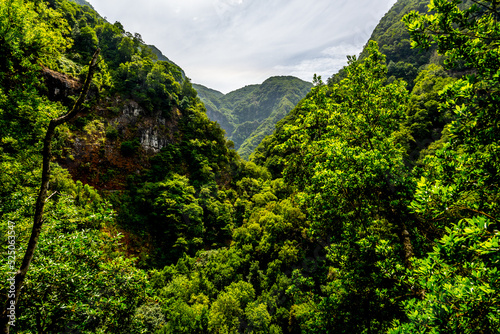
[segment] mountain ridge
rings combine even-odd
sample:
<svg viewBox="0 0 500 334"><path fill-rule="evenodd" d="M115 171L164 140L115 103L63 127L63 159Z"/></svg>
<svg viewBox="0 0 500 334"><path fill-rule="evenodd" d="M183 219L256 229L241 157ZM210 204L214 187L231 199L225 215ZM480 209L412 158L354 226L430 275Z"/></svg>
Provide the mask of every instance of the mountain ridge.
<svg viewBox="0 0 500 334"><path fill-rule="evenodd" d="M258 84L247 85L226 94L199 84L192 84L206 108L208 117L213 121L217 121L226 132L227 137L234 142L235 148L243 158L248 158L253 151L264 137L272 133L277 122L285 116L312 88L312 84L293 76L273 76Z"/></svg>

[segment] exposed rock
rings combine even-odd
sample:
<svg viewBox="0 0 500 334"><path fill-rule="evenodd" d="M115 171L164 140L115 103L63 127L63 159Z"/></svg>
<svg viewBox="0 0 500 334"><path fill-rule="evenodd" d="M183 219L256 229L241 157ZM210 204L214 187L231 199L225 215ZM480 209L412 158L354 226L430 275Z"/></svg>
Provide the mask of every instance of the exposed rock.
<svg viewBox="0 0 500 334"><path fill-rule="evenodd" d="M73 131L67 130L66 136L66 143L62 149L63 154L58 157L58 162L70 171L74 178L102 189L124 189L128 175L140 175L144 169L149 167L149 159L169 144L175 143L178 130L177 126L181 113L176 107L166 113L159 110L149 113L134 100L124 100L119 96L101 100L86 117L73 121ZM61 101L69 106L73 103L70 97L77 96L82 86L78 80L64 74L45 68L41 70L46 84L48 97L54 101ZM97 97L97 92L93 91L89 94Z"/></svg>
<svg viewBox="0 0 500 334"><path fill-rule="evenodd" d="M82 88L82 84L77 80L67 75L51 70L47 68L43 68L42 73L45 80L46 86L48 90L48 96L50 100L56 101L60 101L66 103L72 102L68 97L70 96L76 95L81 88Z"/></svg>
<svg viewBox="0 0 500 334"><path fill-rule="evenodd" d="M170 143L174 143L173 132L171 131L175 131L175 127L173 123L167 121L160 111L150 114L145 111L139 104L131 100L127 100L121 107L122 112L120 116L110 119L110 123L115 125L121 133L126 132L128 127L131 125L135 126L137 130L135 136L139 140L142 147L145 151L150 151L156 153Z"/></svg>
<svg viewBox="0 0 500 334"><path fill-rule="evenodd" d="M180 112L175 108L168 119L161 112L147 113L138 103L132 100L122 100L119 96L99 104L94 113L98 118L88 123L82 129L72 133L68 141L68 147L65 151L66 158L60 159L60 163L69 170L74 177L101 189L123 189L128 175L140 175L144 169L149 167L149 159L166 146L175 142ZM128 153L124 154L123 145L128 145ZM136 150L130 152L131 148Z"/></svg>

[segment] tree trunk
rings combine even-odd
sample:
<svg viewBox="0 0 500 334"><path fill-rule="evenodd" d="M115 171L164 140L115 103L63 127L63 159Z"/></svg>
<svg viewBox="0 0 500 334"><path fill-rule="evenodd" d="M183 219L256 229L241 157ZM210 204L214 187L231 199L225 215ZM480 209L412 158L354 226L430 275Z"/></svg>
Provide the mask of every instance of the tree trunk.
<svg viewBox="0 0 500 334"><path fill-rule="evenodd" d="M403 221L399 221L398 227L399 231L398 232L401 243L403 247L404 264L406 269L410 270L413 269L413 264L412 266L411 260L414 256L414 251L410 235L405 223ZM421 299L425 296L425 290L424 290L417 286L410 287L413 294L417 297Z"/></svg>
<svg viewBox="0 0 500 334"><path fill-rule="evenodd" d="M22 286L35 252L43 224L43 211L47 196L47 191L50 178L51 143L56 127L74 118L79 112L88 92L97 63L97 59L100 51L99 48L94 54L90 63L88 73L83 87L79 97L70 111L66 114L50 121L43 143L43 147L42 156L43 160L42 167L42 180L38 197L36 202L34 220L31 234L20 269L15 273L14 282L14 292L8 294L6 302L0 317L0 322L3 334L8 334L11 324L15 324L15 320L18 316L16 308L19 298Z"/></svg>
<svg viewBox="0 0 500 334"><path fill-rule="evenodd" d="M407 269L411 269L412 265L410 260L414 257L414 253L412 243L410 238L410 234L406 226L407 225L402 222L400 222L399 227L399 236L403 247L404 259L405 266Z"/></svg>

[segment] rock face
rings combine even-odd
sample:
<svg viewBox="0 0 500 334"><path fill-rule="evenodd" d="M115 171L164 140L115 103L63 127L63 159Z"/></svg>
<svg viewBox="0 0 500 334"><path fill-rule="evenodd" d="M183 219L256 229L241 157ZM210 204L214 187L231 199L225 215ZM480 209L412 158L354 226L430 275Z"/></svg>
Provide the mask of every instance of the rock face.
<svg viewBox="0 0 500 334"><path fill-rule="evenodd" d="M118 131L122 133L126 133L128 127L132 126L136 127L137 131L135 137L138 139L143 150L149 153L157 153L164 147L170 143L175 142L171 131L175 131L175 126L163 116L163 112L156 112L152 114L148 113L135 102L131 100L127 100L120 109L122 110L120 116L113 118L108 121L112 124L116 124Z"/></svg>
<svg viewBox="0 0 500 334"><path fill-rule="evenodd" d="M166 117L162 111L158 111L151 113L146 111L136 102L132 100L122 100L118 97L101 102L93 112L92 117L87 116L76 120L72 126L78 129L68 132L66 142L67 146L63 149L63 153L58 162L70 171L72 176L101 189L124 189L128 175L140 175L149 165L149 159L166 146L176 142L177 125L181 113L175 108Z"/></svg>
<svg viewBox="0 0 500 334"><path fill-rule="evenodd" d="M149 159L159 153L161 149L176 142L178 135L178 122L181 116L180 111L175 107L168 111L157 110L153 112L148 111L143 108L134 100L124 99L119 95L99 100L98 91L89 91L89 96L92 100L96 98L100 101L91 109L80 115L66 129L60 129L58 144L55 150L59 164L69 170L73 177L101 189L124 189L128 175L140 174L149 167ZM52 100L61 102L69 107L74 103L71 97L77 96L82 86L78 80L64 74L48 69L43 69L42 73L47 91L47 96Z"/></svg>
<svg viewBox="0 0 500 334"><path fill-rule="evenodd" d="M67 75L51 70L47 68L42 69L42 74L44 78L48 92L47 91L47 95L51 100L56 101L60 101L64 103L70 103L69 96L73 96L76 95L82 86L79 81Z"/></svg>

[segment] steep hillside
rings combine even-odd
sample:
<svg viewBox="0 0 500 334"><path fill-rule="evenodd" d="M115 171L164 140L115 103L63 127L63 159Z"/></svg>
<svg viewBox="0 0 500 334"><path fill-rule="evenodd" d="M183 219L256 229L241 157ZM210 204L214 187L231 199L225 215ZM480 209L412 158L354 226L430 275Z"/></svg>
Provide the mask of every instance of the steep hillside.
<svg viewBox="0 0 500 334"><path fill-rule="evenodd" d="M179 68L180 71L183 79L187 78L186 77L185 72L176 64L163 54L156 46L152 45L147 45L151 50L152 52L156 57L158 61L165 61L173 65L178 68Z"/></svg>
<svg viewBox="0 0 500 334"><path fill-rule="evenodd" d="M225 131L227 137L233 132L234 128L230 110L222 108L222 104L221 100L224 96L224 94L220 92L206 87L198 84L193 84L193 88L197 90L198 95L203 102L206 108L206 112L208 117L212 120L218 122Z"/></svg>
<svg viewBox="0 0 500 334"><path fill-rule="evenodd" d="M436 49L432 48L426 51L419 49L412 48L409 34L402 20L403 16L412 11L416 11L422 13L426 12L429 1L425 0L401 0L396 2L386 15L383 17L372 33L370 40L376 41L379 44L380 50L386 57L388 65L388 77L400 78L411 84L418 74L420 67L429 63L438 61L435 53ZM430 59L434 56L434 59Z"/></svg>
<svg viewBox="0 0 500 334"><path fill-rule="evenodd" d="M63 0L38 1L20 0L0 0L0 47L2 54L0 64L0 214L1 244L6 246L8 222L13 222L19 247L17 257L10 265L13 272L18 268L32 231L35 201L39 195L44 206L41 234L34 239L36 251L17 306L16 327L11 325L11 331L60 333L68 331L132 333L131 327L136 308L147 301L144 267L174 263L185 254L193 255L199 250L226 244L233 224L231 202L225 194L249 172L234 150L230 149L221 127L206 116L204 107L182 70L172 62L159 60L138 34L131 34L118 22L110 24L90 7ZM100 52L87 98L70 121L57 126L51 145L47 146L44 138L50 121L70 111L81 90L89 69L89 61L98 48ZM42 166L42 150L43 146L52 148L43 151L50 164L47 192L39 192ZM7 269L0 271L0 280L7 282ZM0 322L5 333L6 317L3 311ZM119 243L124 234L127 242Z"/></svg>
<svg viewBox="0 0 500 334"><path fill-rule="evenodd" d="M84 6L88 6L93 9L94 9L93 7L88 1L84 0L70 0L80 5Z"/></svg>
<svg viewBox="0 0 500 334"><path fill-rule="evenodd" d="M276 123L284 117L310 90L312 84L294 77L285 76L281 77L271 77L259 85L250 85L229 93L225 95L221 93L199 85L193 85L206 107L209 118L218 122L224 129L228 138L234 142L235 148L243 158L248 158L253 151L264 137L271 134Z"/></svg>
<svg viewBox="0 0 500 334"><path fill-rule="evenodd" d="M420 13L427 13L429 0L398 0L380 21L372 33L369 40L375 41L378 43L380 50L386 57L388 68L388 80L402 79L407 83L410 90L414 87L414 81L426 65L432 64L443 66L445 61L444 57L438 53L436 45L430 45L429 48L412 48L410 35L402 19L406 15L412 11ZM446 76L460 76L466 69L459 66L454 68L447 68L448 72L443 74ZM462 8L470 7L474 2L467 0L458 5ZM364 50L360 57L366 56L366 50Z"/></svg>

